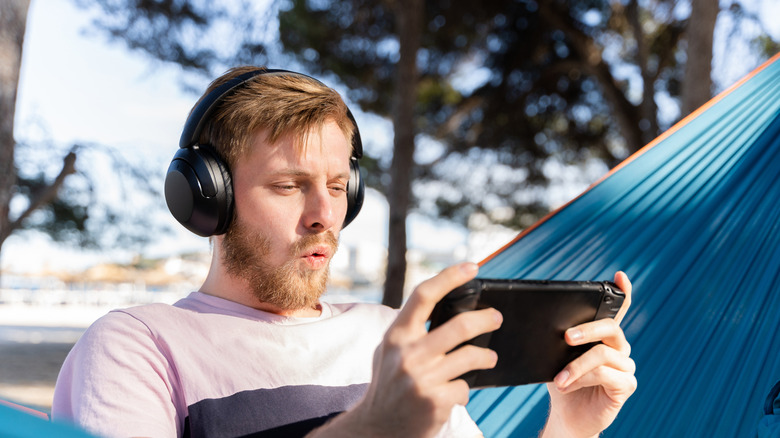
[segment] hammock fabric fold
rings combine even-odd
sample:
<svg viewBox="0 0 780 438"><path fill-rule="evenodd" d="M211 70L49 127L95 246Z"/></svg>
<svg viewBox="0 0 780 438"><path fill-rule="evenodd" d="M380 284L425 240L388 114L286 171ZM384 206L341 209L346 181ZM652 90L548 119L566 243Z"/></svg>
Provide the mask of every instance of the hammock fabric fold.
<svg viewBox="0 0 780 438"><path fill-rule="evenodd" d="M626 271L634 286L633 305L623 322L637 366L638 388L615 422L603 435L609 437L703 436L712 437L755 436L767 394L780 377L780 143L780 53L739 82L729 88L620 165L578 197L518 236L515 240L484 261L479 275L488 278L511 278L607 280L618 270ZM544 385L530 385L512 388L493 388L473 392L468 409L487 437L534 437L542 428L549 402Z"/></svg>

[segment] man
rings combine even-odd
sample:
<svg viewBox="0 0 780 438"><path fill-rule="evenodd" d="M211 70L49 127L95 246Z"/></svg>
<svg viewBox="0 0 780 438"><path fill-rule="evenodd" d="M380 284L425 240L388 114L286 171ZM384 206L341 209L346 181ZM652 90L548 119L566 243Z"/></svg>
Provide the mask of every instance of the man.
<svg viewBox="0 0 780 438"><path fill-rule="evenodd" d="M362 201L357 160L362 153L359 134L349 111L337 93L312 78L297 73L246 68L234 69L217 79L192 111L166 181L166 197L173 215L199 235L213 235L213 255L209 274L200 289L172 306L151 305L111 312L86 331L63 365L55 393L52 417L73 420L96 433L114 436L245 436L383 437L480 436L480 432L465 411L469 387L457 377L467 371L493 367L498 359L493 351L472 346L452 350L465 341L500 326L502 317L494 308L464 313L428 334L424 325L435 303L450 290L476 276L478 268L471 262L451 267L417 287L400 313L379 305L361 304L334 305L321 301L339 232L356 215ZM568 330L568 343L603 342L566 367L549 386L552 404L544 436L594 436L609 425L636 386L629 345L615 320L603 320ZM615 279L630 300L630 282L619 272Z"/></svg>

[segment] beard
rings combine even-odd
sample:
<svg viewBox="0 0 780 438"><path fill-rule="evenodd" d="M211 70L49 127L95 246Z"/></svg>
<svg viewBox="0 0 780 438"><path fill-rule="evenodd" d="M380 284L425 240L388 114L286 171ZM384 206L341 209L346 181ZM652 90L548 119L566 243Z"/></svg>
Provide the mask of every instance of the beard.
<svg viewBox="0 0 780 438"><path fill-rule="evenodd" d="M298 266L301 254L309 247L323 244L329 246L333 255L338 247L338 240L330 230L320 234L305 235L291 246L288 259L280 266L269 266L268 260L271 250L270 238L250 231L236 216L234 221L223 238L223 260L227 273L246 281L255 297L262 302L270 304L282 310L296 310L315 307L326 288L329 275L329 265L320 270L303 269Z"/></svg>

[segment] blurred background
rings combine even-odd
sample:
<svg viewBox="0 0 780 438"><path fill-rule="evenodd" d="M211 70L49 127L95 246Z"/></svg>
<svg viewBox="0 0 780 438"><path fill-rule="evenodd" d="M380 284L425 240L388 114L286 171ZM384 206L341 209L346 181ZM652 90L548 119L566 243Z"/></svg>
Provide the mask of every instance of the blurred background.
<svg viewBox="0 0 780 438"><path fill-rule="evenodd" d="M509 242L517 233L576 196L614 166L780 50L780 4L773 0L570 0L457 2L450 0L337 1L325 0L2 0L0 8L0 398L48 411L59 366L74 342L91 322L110 309L149 302L173 302L197 287L208 269L209 241L190 234L170 217L161 194L164 176L188 112L208 83L231 66L249 64L302 71L322 79L344 95L360 126L366 156L360 163L370 188L361 214L342 234L327 295L330 300L380 301L398 308L413 286L447 265L462 260L479 261Z"/></svg>

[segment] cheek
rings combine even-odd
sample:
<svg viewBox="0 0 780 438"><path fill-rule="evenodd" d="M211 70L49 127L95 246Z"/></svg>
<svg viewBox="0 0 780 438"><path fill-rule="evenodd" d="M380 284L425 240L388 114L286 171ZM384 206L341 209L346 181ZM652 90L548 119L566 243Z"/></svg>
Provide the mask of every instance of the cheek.
<svg viewBox="0 0 780 438"><path fill-rule="evenodd" d="M262 227L262 229L267 230L266 234L269 235L271 229L278 231L288 227L296 222L296 218L300 216L298 207L293 199L288 199L280 197L272 197L265 195L260 188L244 192L243 196L236 196L235 207L237 214L246 222L250 224L254 227Z"/></svg>
<svg viewBox="0 0 780 438"><path fill-rule="evenodd" d="M283 215L275 214L275 209L269 207L265 209L258 209L242 212L241 216L244 226L248 232L256 235L263 236L270 246L270 257L280 254L287 254L289 236L294 233L295 226L290 223L290 218Z"/></svg>

